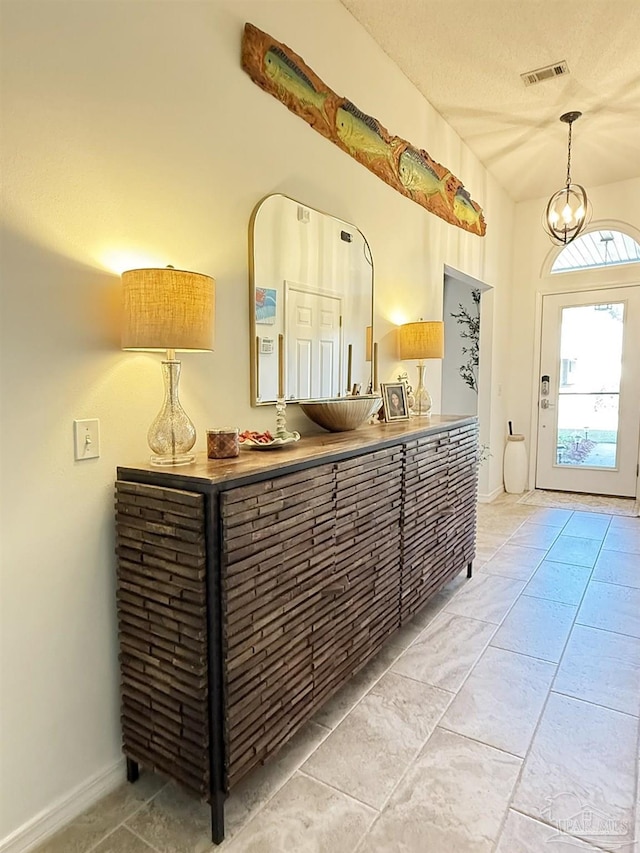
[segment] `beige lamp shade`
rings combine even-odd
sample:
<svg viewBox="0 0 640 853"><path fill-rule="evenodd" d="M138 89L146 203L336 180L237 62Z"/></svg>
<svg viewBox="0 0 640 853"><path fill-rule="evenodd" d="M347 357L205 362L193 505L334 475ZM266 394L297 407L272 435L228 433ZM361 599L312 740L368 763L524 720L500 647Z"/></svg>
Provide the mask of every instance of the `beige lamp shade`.
<svg viewBox="0 0 640 853"><path fill-rule="evenodd" d="M440 321L420 321L402 325L399 330L400 360L439 358L444 358L444 323Z"/></svg>
<svg viewBox="0 0 640 853"><path fill-rule="evenodd" d="M124 305L122 335L122 348L126 350L148 350L209 351L213 350L215 321L215 280L207 275L170 268L131 269L122 274Z"/></svg>

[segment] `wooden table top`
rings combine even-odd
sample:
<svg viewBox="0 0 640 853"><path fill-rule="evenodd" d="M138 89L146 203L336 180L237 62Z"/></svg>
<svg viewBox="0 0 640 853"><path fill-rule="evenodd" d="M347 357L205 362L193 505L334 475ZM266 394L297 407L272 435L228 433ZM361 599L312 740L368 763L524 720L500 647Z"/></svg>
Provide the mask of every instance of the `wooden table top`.
<svg viewBox="0 0 640 853"><path fill-rule="evenodd" d="M194 463L180 466L156 466L147 461L140 464L118 467L118 478L140 480L143 473L153 475L145 479L149 482L162 482L166 484L176 479L176 488L185 487L177 482L187 480L212 486L240 480L251 479L260 475L304 467L305 463L321 463L348 456L355 452L365 452L395 443L400 439L409 439L467 423L473 423L477 420L475 416L433 415L429 418L387 423L366 424L355 430L346 432L317 434L301 438L297 443L270 450L241 448L239 457L227 459L208 459L205 451L197 453Z"/></svg>

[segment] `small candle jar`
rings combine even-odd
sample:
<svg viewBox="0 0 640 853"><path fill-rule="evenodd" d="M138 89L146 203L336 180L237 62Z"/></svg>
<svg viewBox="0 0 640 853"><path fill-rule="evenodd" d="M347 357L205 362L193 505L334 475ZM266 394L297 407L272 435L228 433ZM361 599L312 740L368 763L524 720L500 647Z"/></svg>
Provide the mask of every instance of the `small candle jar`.
<svg viewBox="0 0 640 853"><path fill-rule="evenodd" d="M207 431L207 454L209 459L218 459L235 457L239 455L239 430L236 428L222 428Z"/></svg>

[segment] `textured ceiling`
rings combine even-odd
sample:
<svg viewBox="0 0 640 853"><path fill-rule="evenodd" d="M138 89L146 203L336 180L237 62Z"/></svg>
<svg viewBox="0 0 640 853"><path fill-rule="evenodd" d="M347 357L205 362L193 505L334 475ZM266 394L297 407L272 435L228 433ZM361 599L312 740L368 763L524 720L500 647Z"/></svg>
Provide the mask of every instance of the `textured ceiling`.
<svg viewBox="0 0 640 853"><path fill-rule="evenodd" d="M640 176L640 0L413 0L340 0L348 10L450 124L515 201L546 196L565 185L568 127L557 119L564 111L579 110L584 114L573 126L571 179L587 188ZM525 88L519 74L566 59L571 74ZM411 140L429 150L428 140Z"/></svg>

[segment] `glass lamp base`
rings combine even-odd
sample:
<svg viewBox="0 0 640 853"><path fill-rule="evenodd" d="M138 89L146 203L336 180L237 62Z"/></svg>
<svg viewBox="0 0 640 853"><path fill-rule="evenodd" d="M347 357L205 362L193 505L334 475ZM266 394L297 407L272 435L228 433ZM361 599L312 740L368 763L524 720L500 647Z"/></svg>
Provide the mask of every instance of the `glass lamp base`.
<svg viewBox="0 0 640 853"><path fill-rule="evenodd" d="M177 466L189 464L195 460L195 454L180 454L178 455L153 455L149 458L152 465L161 466Z"/></svg>
<svg viewBox="0 0 640 853"><path fill-rule="evenodd" d="M185 465L194 461L196 455L190 452L195 444L196 436L195 427L184 411L179 400L179 382L181 365L179 361L169 359L162 362L162 368L165 391L165 396L162 407L149 429L147 437L150 448L153 452L150 459L152 465L163 466L172 466Z"/></svg>
<svg viewBox="0 0 640 853"><path fill-rule="evenodd" d="M411 414L415 417L429 417L431 412L432 404L432 399L424 384L424 364L418 364L418 384L414 394L414 402Z"/></svg>

